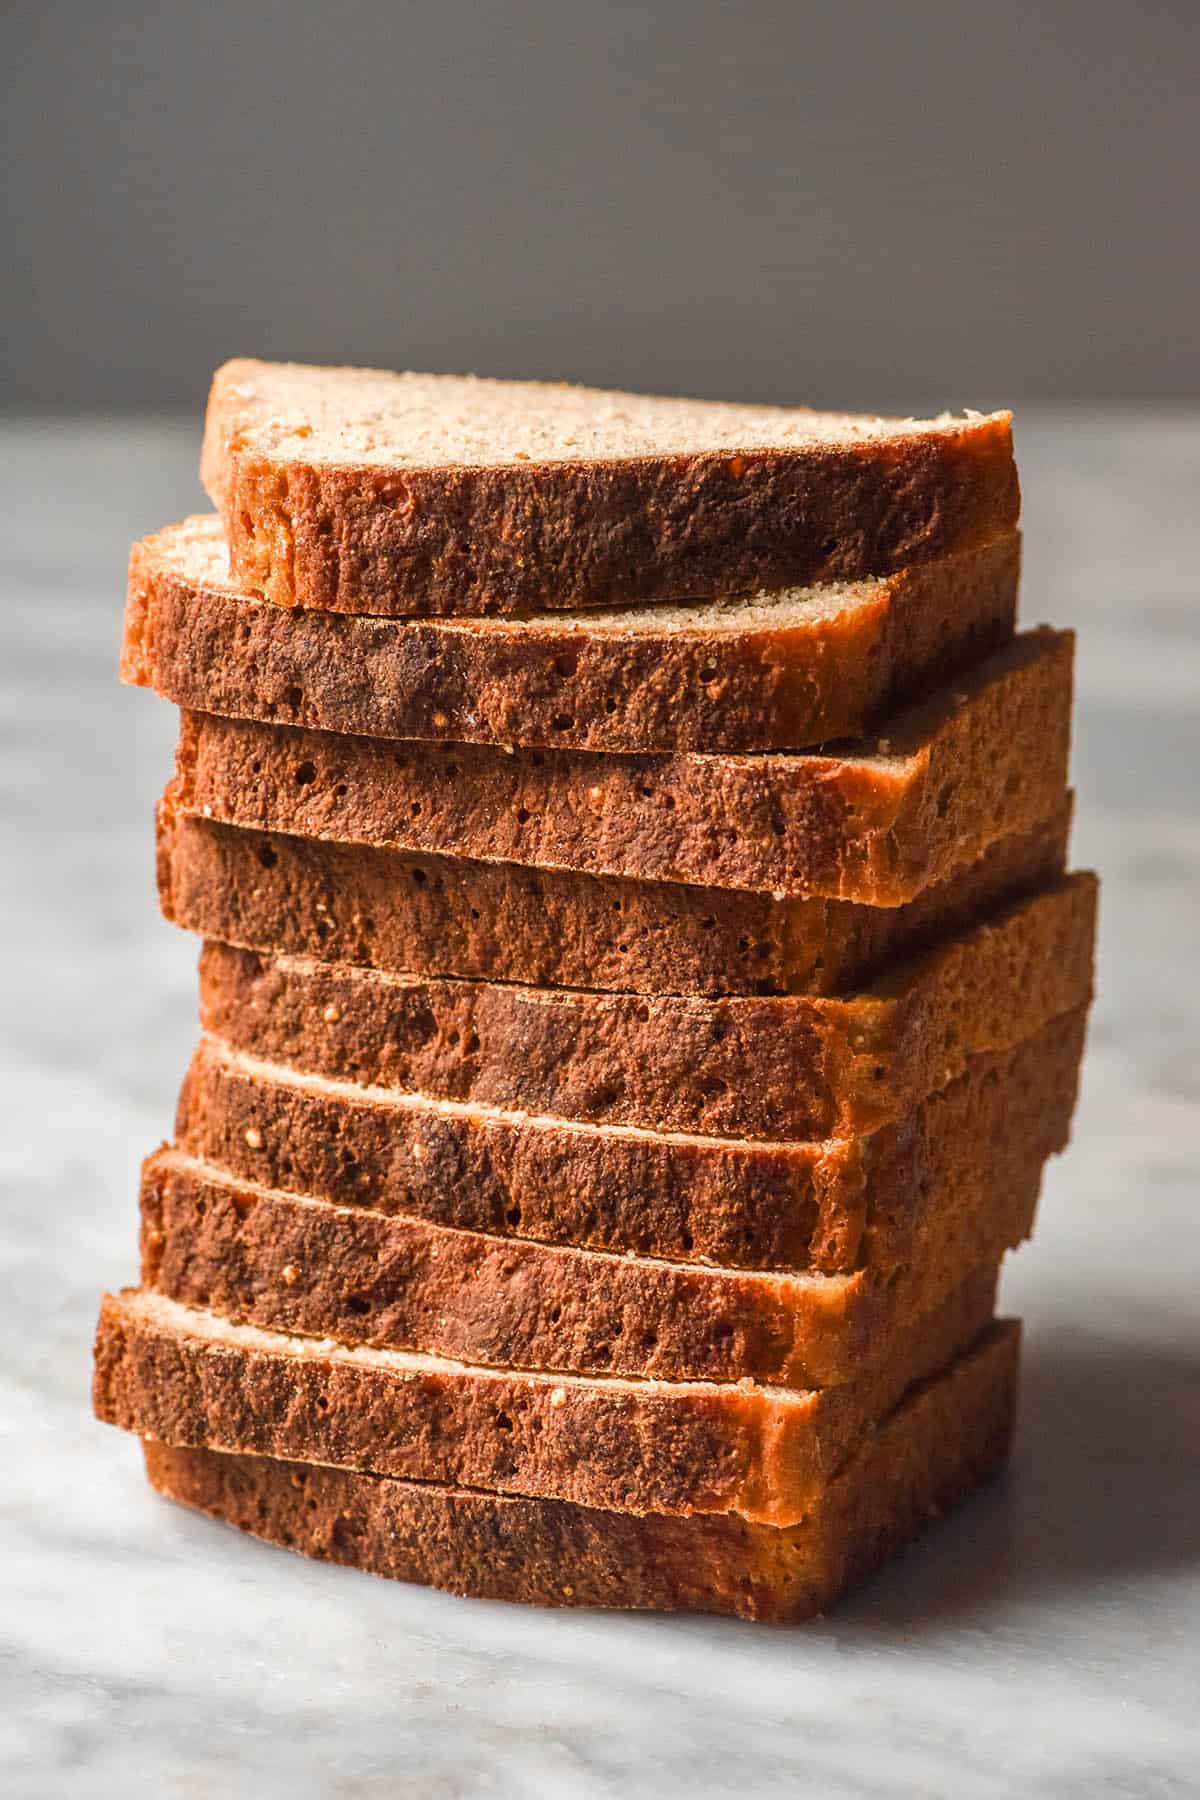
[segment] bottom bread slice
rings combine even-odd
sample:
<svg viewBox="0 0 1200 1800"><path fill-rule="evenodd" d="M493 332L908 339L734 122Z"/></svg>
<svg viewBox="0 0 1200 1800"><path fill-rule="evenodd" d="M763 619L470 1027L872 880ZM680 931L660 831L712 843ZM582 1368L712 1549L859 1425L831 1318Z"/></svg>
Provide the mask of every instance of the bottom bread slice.
<svg viewBox="0 0 1200 1800"><path fill-rule="evenodd" d="M436 1356L263 1331L140 1289L103 1298L95 1342L94 1410L104 1422L181 1447L205 1447L560 1500L637 1513L733 1512L777 1526L804 1518L826 1482L914 1384L936 1372L983 1331L992 1317L997 1269L979 1272L928 1317L888 1336L858 1379L835 1388L792 1390L752 1382L661 1381L494 1368Z"/></svg>
<svg viewBox="0 0 1200 1800"><path fill-rule="evenodd" d="M732 1515L638 1516L551 1500L524 1498L216 1451L145 1443L147 1475L158 1492L271 1542L315 1558L464 1595L541 1605L708 1612L779 1622L802 1620L822 1611L916 1534L928 1520L961 1499L1004 1463L1010 1441L1017 1385L1019 1324L998 1322L941 1373L914 1389L827 1484L804 1519L782 1530Z"/></svg>

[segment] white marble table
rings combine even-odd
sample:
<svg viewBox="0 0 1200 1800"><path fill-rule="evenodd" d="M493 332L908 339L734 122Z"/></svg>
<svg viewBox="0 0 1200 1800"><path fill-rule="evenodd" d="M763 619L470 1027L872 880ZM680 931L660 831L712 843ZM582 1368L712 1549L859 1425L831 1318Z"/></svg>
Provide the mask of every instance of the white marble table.
<svg viewBox="0 0 1200 1800"><path fill-rule="evenodd" d="M520 1612L305 1564L159 1502L143 1485L137 1446L89 1418L89 1343L98 1290L132 1278L138 1155L166 1133L193 1026L193 946L155 918L150 809L169 762L171 710L114 680L126 542L194 505L195 428L151 423L15 426L0 433L3 861L3 1172L0 1553L0 1791L17 1796L422 1796L758 1796L1152 1797L1200 1793L1200 1133L1198 720L1200 420L1084 415L1021 425L1028 545L1025 615L1081 627L1077 857L1105 871L1101 986L1075 1149L1050 1172L1038 1239L1010 1264L1004 1299L1029 1321L1023 1422L1013 1472L826 1621L791 1632L710 1621Z"/></svg>

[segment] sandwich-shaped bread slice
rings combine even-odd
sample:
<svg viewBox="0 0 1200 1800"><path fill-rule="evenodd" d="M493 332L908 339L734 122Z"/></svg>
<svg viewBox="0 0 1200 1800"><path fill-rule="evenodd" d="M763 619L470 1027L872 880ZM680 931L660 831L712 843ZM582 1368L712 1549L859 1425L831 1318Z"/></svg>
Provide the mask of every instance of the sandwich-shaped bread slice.
<svg viewBox="0 0 1200 1800"><path fill-rule="evenodd" d="M267 831L592 874L683 882L897 907L976 858L999 838L1029 830L1055 810L1065 790L1069 750L1073 635L1042 630L1024 634L918 706L896 715L876 737L819 753L727 756L686 752L663 756L608 755L579 751L393 741L184 712L169 805L176 810Z"/></svg>
<svg viewBox="0 0 1200 1800"><path fill-rule="evenodd" d="M541 1605L709 1612L767 1621L796 1622L817 1615L996 1470L1008 1454L1017 1388L1019 1325L999 1322L946 1368L918 1386L860 1443L841 1470L826 1483L799 1522L786 1528L751 1522L736 1514L636 1514L272 1459L145 1441L147 1477L158 1492L259 1538L315 1558L464 1595Z"/></svg>
<svg viewBox="0 0 1200 1800"><path fill-rule="evenodd" d="M868 732L885 712L916 698L1012 636L1021 550L1017 533L888 576L712 601L489 619L385 619L280 608L241 593L231 579L219 518L190 518L133 546L120 671L125 681L150 687L185 709L376 737L569 747L595 751L786 750Z"/></svg>
<svg viewBox="0 0 1200 1800"><path fill-rule="evenodd" d="M1020 504L1009 413L907 420L616 393L563 385L270 363L240 358L217 370L209 398L201 473L224 521L235 581L278 605L381 615L502 614L708 597L882 574L985 540L1015 526Z"/></svg>

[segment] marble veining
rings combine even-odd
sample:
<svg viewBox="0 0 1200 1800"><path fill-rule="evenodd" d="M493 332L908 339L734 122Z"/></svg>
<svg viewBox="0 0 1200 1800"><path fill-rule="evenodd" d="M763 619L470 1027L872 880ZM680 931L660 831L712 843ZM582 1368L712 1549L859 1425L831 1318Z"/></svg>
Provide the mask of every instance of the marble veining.
<svg viewBox="0 0 1200 1800"><path fill-rule="evenodd" d="M114 668L128 539L198 506L195 422L12 423L0 430L0 715L4 840L0 1283L6 1327L0 1347L0 1789L15 1796L434 1797L821 1796L825 1799L1178 1796L1200 1792L1200 1191L1200 1032L1196 1024L1200 909L1200 610L1196 595L1200 417L1079 412L1017 421L1026 501L1025 619L1080 627L1076 859L1103 869L1101 981L1074 1149L1050 1171L1037 1240L1010 1263L1003 1299L1028 1320L1024 1414L1013 1472L824 1622L789 1632L707 1620L542 1614L450 1598L301 1562L171 1508L146 1490L136 1445L90 1420L88 1350L98 1291L134 1277L135 1175L140 1154L165 1136L194 1027L194 946L154 914L150 810L168 767L174 720L166 705L117 687Z"/></svg>

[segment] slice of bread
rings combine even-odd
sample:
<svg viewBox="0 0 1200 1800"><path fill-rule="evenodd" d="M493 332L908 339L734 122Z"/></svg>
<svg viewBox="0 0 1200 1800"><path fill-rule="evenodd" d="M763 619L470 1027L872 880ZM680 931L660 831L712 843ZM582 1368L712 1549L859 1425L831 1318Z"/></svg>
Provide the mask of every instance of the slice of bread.
<svg viewBox="0 0 1200 1800"><path fill-rule="evenodd" d="M924 1220L911 1222L912 1261L838 1275L752 1271L659 1260L461 1229L404 1212L386 1214L248 1183L171 1148L157 1152L144 1164L141 1195L142 1287L265 1329L437 1355L478 1364L684 1381L757 1381L788 1388L828 1388L855 1381L879 1352L958 1289L977 1267L994 1266L1032 1233L1042 1169L1039 1142L1005 1155L1005 1164L1023 1163L1014 1180L991 1180L986 1199L967 1211L961 1186L930 1197Z"/></svg>
<svg viewBox="0 0 1200 1800"><path fill-rule="evenodd" d="M148 1478L158 1492L255 1536L315 1558L460 1594L527 1604L715 1613L773 1622L797 1622L818 1614L1003 1464L1009 1447L1017 1388L1019 1326L1007 1320L996 1324L938 1375L914 1389L826 1484L801 1523L785 1528L753 1524L733 1514L638 1515L202 1449L180 1449L149 1439L144 1446Z"/></svg>
<svg viewBox="0 0 1200 1800"><path fill-rule="evenodd" d="M978 858L897 909L656 881L638 881L385 850L233 827L175 811L168 796L158 811L157 868L160 903L165 917L183 928L245 948L386 970L648 994L840 993L861 985L898 958L978 919L988 908L1051 880L1064 868L1072 798L1060 792L1048 816L1029 830L999 839Z"/></svg>
<svg viewBox="0 0 1200 1800"><path fill-rule="evenodd" d="M191 518L133 546L120 670L130 683L151 687L181 707L236 717L387 738L567 746L596 751L745 750L793 749L870 730L885 710L914 699L1012 636L1021 549L1018 534L877 580L705 603L489 620L387 620L283 610L244 596L232 585L219 519Z"/></svg>
<svg viewBox="0 0 1200 1800"><path fill-rule="evenodd" d="M245 1181L387 1216L404 1215L470 1231L677 1261L834 1274L917 1265L932 1274L955 1236L988 1235L993 1217L1035 1191L1043 1161L1066 1144L1084 1036L1086 1011L1080 1006L1010 1050L972 1055L963 1073L894 1122L866 1136L782 1144L580 1124L463 1103L445 1104L301 1076L202 1044L185 1079L175 1127L182 1150Z"/></svg>
<svg viewBox="0 0 1200 1800"><path fill-rule="evenodd" d="M1081 1005L1090 993L1096 901L1095 878L1083 874L991 915L985 923L953 936L852 998L769 997L708 1000L670 996L648 998L506 984L404 979L286 956L270 959L210 942L201 957L200 1006L204 1028L251 1057L341 1081L596 1123L769 1139L825 1138L875 1130L963 1071L967 1056L1011 1047L1057 1015Z"/></svg>
<svg viewBox="0 0 1200 1800"><path fill-rule="evenodd" d="M893 1333L854 1383L803 1392L747 1383L669 1382L489 1368L451 1359L265 1331L138 1289L103 1298L97 1334L93 1404L100 1419L170 1444L272 1456L639 1512L727 1512L781 1526L798 1522L868 1429L892 1410L912 1383L930 1376L981 1333L991 1316L997 1271L982 1270L931 1315Z"/></svg>
<svg viewBox="0 0 1200 1800"><path fill-rule="evenodd" d="M883 574L995 536L1017 523L1019 496L1008 413L915 421L640 396L545 384L279 364L240 359L216 371L208 405L201 475L223 517L237 583L279 605L379 614L495 614L707 597Z"/></svg>
<svg viewBox="0 0 1200 1800"><path fill-rule="evenodd" d="M872 905L900 905L982 853L997 838L1029 829L1053 811L1065 789L1069 749L1073 636L1044 630L1025 634L928 701L895 717L880 736L823 754L620 756L585 752L397 742L184 713L169 801L174 809L256 829L537 867L847 900Z"/></svg>

